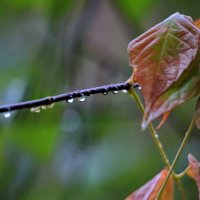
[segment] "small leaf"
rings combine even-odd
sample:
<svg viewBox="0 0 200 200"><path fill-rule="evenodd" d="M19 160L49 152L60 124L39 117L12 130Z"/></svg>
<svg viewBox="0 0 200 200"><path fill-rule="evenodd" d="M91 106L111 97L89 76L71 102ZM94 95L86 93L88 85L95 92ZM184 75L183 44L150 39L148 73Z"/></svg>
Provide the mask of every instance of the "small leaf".
<svg viewBox="0 0 200 200"><path fill-rule="evenodd" d="M195 119L195 123L198 129L200 129L200 96L199 98L196 105Z"/></svg>
<svg viewBox="0 0 200 200"><path fill-rule="evenodd" d="M168 173L168 170L164 169L152 179L140 188L134 192L129 196L124 200L155 200L156 196L162 185ZM161 197L161 200L172 200L174 191L173 190L173 181L172 177L170 177Z"/></svg>
<svg viewBox="0 0 200 200"><path fill-rule="evenodd" d="M191 154L188 155L189 167L190 167L188 171L187 170L187 174L196 182L198 188L199 194L199 200L200 200L200 164L196 158Z"/></svg>
<svg viewBox="0 0 200 200"><path fill-rule="evenodd" d="M199 50L200 44L200 31L198 28L198 22L194 25L191 17L183 15L179 13L175 13L162 22L153 27L143 34L129 43L128 48L130 59L130 63L133 69L132 81L141 85L145 103L145 111L142 126L144 129L150 121L172 110L173 108L199 93L200 87L196 88L200 83L200 72L199 68L200 54ZM199 73L197 77L195 73Z"/></svg>

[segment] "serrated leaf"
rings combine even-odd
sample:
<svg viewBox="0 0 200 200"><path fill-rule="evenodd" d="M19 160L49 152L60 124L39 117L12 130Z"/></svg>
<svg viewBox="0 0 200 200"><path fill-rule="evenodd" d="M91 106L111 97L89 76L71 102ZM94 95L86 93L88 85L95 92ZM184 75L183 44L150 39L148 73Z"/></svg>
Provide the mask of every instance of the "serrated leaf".
<svg viewBox="0 0 200 200"><path fill-rule="evenodd" d="M124 200L155 200L156 196L160 189L168 173L168 169L164 169L152 179L144 185L130 195ZM174 178L170 177L165 188L161 197L161 200L172 200L174 191L173 190L173 179Z"/></svg>
<svg viewBox="0 0 200 200"><path fill-rule="evenodd" d="M198 188L199 194L199 200L200 200L200 164L196 158L191 154L188 155L189 167L190 167L188 171L187 172L188 175L195 181Z"/></svg>
<svg viewBox="0 0 200 200"><path fill-rule="evenodd" d="M171 111L176 106L196 95L199 91L199 89L195 88L195 92L191 92L194 88L199 80L198 76L195 76L195 80L193 81L194 72L199 73L198 65L199 63L199 43L200 31L193 23L192 18L179 13L175 13L165 20L152 28L134 40L129 43L128 48L130 59L130 63L133 68L133 73L132 78L133 82L137 82L141 85L145 103L145 111L143 119L143 129L147 126L149 122L165 113Z"/></svg>

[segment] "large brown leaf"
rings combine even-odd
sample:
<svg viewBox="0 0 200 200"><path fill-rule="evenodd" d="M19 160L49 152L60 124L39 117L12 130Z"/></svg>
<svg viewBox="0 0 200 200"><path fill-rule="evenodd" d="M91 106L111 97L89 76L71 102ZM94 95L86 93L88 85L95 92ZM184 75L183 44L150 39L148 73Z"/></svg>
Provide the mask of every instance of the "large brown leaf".
<svg viewBox="0 0 200 200"><path fill-rule="evenodd" d="M189 86L190 85L197 87L196 86L197 81L195 77L195 83L187 83L188 76L193 79L188 73L198 72L198 55L200 32L198 28L193 22L192 18L179 13L175 13L162 22L153 27L143 34L129 43L128 48L130 59L130 63L133 69L132 81L140 84L142 88L142 92L145 100L145 112L142 125L144 129L150 121L167 112L168 112L175 107L198 93L197 88L194 92L187 94ZM193 69L195 66L196 70Z"/></svg>
<svg viewBox="0 0 200 200"><path fill-rule="evenodd" d="M146 126L149 122L158 117L162 114L172 110L172 109L188 100L197 95L200 93L200 51L197 58L188 66L187 70L185 70L178 80L173 84L164 92L159 96L157 98L151 105L151 109L149 113L148 118L147 120L143 122Z"/></svg>
<svg viewBox="0 0 200 200"><path fill-rule="evenodd" d="M168 170L164 169L152 179L140 188L134 192L129 196L124 200L155 200L156 196L160 189L168 173ZM161 197L161 200L172 200L173 198L173 179L174 178L170 177L165 188Z"/></svg>

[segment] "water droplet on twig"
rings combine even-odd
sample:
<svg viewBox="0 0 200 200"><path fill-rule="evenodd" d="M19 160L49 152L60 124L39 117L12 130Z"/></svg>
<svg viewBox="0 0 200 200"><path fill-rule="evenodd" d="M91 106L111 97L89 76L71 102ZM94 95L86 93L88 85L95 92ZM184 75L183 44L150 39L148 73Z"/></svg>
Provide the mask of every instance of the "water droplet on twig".
<svg viewBox="0 0 200 200"><path fill-rule="evenodd" d="M127 89L123 89L122 92L123 93L127 93L128 92Z"/></svg>
<svg viewBox="0 0 200 200"><path fill-rule="evenodd" d="M113 94L117 94L119 92L117 89L115 90L112 91Z"/></svg>
<svg viewBox="0 0 200 200"><path fill-rule="evenodd" d="M5 113L4 111L4 116L5 118L9 118L11 116L11 112L10 111L6 111Z"/></svg>
<svg viewBox="0 0 200 200"><path fill-rule="evenodd" d="M66 99L67 103L73 103L74 99L72 97L68 97L70 98Z"/></svg>
<svg viewBox="0 0 200 200"><path fill-rule="evenodd" d="M80 102L84 102L85 100L85 96L82 94L78 99Z"/></svg>
<svg viewBox="0 0 200 200"><path fill-rule="evenodd" d="M36 112L36 108L34 107L33 107L29 110L32 112Z"/></svg>
<svg viewBox="0 0 200 200"><path fill-rule="evenodd" d="M103 95L107 95L108 94L108 90L106 89L104 89L102 93Z"/></svg>
<svg viewBox="0 0 200 200"><path fill-rule="evenodd" d="M40 110L41 108L40 107L36 107L35 110L36 113L38 113L42 110Z"/></svg>
<svg viewBox="0 0 200 200"><path fill-rule="evenodd" d="M44 110L47 109L47 105L43 105L40 107Z"/></svg>
<svg viewBox="0 0 200 200"><path fill-rule="evenodd" d="M141 90L142 88L139 84L138 86L138 90Z"/></svg>
<svg viewBox="0 0 200 200"><path fill-rule="evenodd" d="M50 109L54 107L55 103L52 103L46 106Z"/></svg>
<svg viewBox="0 0 200 200"><path fill-rule="evenodd" d="M30 110L30 111L35 113L39 113L41 109L41 107L32 107Z"/></svg>

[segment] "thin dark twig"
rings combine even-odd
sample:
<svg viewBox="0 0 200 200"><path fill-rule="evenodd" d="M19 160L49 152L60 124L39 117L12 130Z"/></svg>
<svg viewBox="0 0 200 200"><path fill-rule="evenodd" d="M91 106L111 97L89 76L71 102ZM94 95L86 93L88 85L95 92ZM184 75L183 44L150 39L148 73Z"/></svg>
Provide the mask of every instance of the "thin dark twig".
<svg viewBox="0 0 200 200"><path fill-rule="evenodd" d="M106 85L98 87L79 90L67 93L54 96L51 96L35 100L28 101L17 103L4 105L0 106L0 113L4 112L8 112L16 110L24 109L29 108L29 109L32 108L43 106L47 106L57 102L64 101L66 101L70 99L78 98L82 96L89 96L93 94L97 94L99 93L106 94L109 92L113 92L121 90L129 90L131 86L129 83L125 82L126 83L121 83ZM138 87L138 85L136 84L132 86L134 87Z"/></svg>

